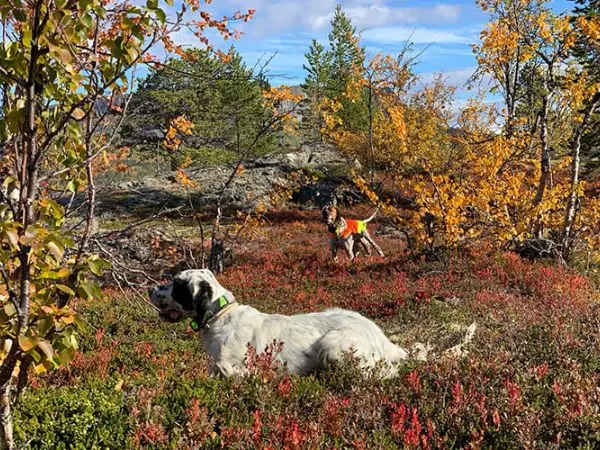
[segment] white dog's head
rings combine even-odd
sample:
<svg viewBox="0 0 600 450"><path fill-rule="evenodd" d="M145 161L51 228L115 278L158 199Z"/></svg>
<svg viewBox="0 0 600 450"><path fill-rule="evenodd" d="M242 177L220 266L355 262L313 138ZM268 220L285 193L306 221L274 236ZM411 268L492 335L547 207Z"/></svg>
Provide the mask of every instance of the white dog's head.
<svg viewBox="0 0 600 450"><path fill-rule="evenodd" d="M169 322L177 322L185 318L194 318L199 324L203 326L222 309L235 301L234 296L219 283L211 271L204 269L193 269L183 271L174 276L172 283L154 288L149 290L149 295L152 302L159 310L159 317Z"/></svg>

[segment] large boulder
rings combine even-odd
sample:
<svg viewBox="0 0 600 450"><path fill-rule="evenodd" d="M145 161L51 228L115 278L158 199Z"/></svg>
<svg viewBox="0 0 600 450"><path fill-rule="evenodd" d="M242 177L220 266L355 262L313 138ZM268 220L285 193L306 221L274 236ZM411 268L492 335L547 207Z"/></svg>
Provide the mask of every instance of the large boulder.
<svg viewBox="0 0 600 450"><path fill-rule="evenodd" d="M333 171L338 172L348 172L351 168L360 169L360 162L349 160L333 147L323 144L317 144L315 145L304 145L299 149L295 151L287 153L275 154L259 158L249 163L249 167L268 167L277 166L285 170L292 171L303 169L315 169L327 172Z"/></svg>
<svg viewBox="0 0 600 450"><path fill-rule="evenodd" d="M360 169L358 162L350 160L328 145L305 145L296 151L273 154L245 162L222 196L222 204L226 209L253 210L260 201L269 205L269 198L271 194L286 187L294 190L293 201L309 206L323 206L336 200L341 204L352 195L348 188L349 177L353 169ZM185 189L177 180L175 175L170 172L160 175L116 183L105 187L99 196L98 214L118 215L124 213L139 212L142 216L150 207L174 207L188 204L188 195L190 195L195 210L204 212L214 209L220 192L232 173L233 166L207 166L184 169L187 175L196 185ZM298 171L310 176L315 182L308 184L298 185Z"/></svg>

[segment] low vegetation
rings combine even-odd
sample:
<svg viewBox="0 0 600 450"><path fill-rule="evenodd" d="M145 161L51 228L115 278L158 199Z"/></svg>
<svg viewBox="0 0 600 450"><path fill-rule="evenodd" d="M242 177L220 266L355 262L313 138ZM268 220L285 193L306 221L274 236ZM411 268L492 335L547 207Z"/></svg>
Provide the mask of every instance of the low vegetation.
<svg viewBox="0 0 600 450"><path fill-rule="evenodd" d="M400 377L382 382L359 375L351 363L310 377L289 377L271 366L273 354L251 355L247 361L254 374L244 379L219 379L207 377L207 362L197 334L184 323L172 325L160 321L154 312L130 293L107 290L102 300L75 305L86 323L79 352L73 362L49 375L33 379L16 412L16 434L20 448L263 448L521 448L596 448L600 443L600 424L598 294L589 278L550 263L524 261L512 252L490 256L474 253L449 255L443 260L430 262L404 249L401 240L381 235L378 239L389 258L358 259L354 266L345 261L335 265L329 260L326 230L318 221L319 213L288 210L270 214L268 225L239 252L237 264L220 277L240 301L269 312L298 313L338 306L354 309L375 319L396 342L405 346L428 341L436 347L427 362L410 361L401 366ZM472 320L480 325L465 357L440 359L441 351L457 343Z"/></svg>
<svg viewBox="0 0 600 450"><path fill-rule="evenodd" d="M265 448L600 448L600 343L598 275L600 264L600 185L597 160L600 99L600 14L597 0L575 0L572 10L558 14L546 0L475 0L489 20L472 46L478 66L469 83L478 95L459 106L455 89L440 76L425 84L417 77L418 56L408 41L396 55L368 55L354 26L340 5L334 11L327 47L314 40L306 55L307 78L301 89L269 84L266 67L249 67L233 46L226 52L214 48L212 40L239 38L238 24L253 19L254 8L217 19L209 11L211 1L171 0L7 0L0 8L0 450L19 448ZM351 353L344 364L305 378L289 376L275 362L283 342L247 352L248 378L210 378L198 335L186 325L161 323L141 292L183 267L209 267L242 302L268 312L291 314L339 306L358 311L377 321L394 341L408 348L417 343L434 346L426 361L410 360L401 366L398 378L384 381L357 371ZM371 226L387 257L332 263L317 207L336 202L349 216L364 217L378 207L379 216ZM479 326L465 353L447 355L473 321ZM196 37L198 49L174 43L180 31ZM208 190L197 181L201 171L218 173ZM314 163L326 153L334 153L335 164Z"/></svg>

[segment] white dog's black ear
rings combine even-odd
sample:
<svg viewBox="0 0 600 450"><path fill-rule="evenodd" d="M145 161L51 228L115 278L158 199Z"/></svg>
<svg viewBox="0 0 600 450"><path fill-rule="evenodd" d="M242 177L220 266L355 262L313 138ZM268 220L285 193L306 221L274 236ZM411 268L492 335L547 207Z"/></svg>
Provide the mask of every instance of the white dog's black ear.
<svg viewBox="0 0 600 450"><path fill-rule="evenodd" d="M193 311L195 308L194 296L192 292L193 288L188 281L175 277L173 280L172 291L171 295L173 300L181 305L183 310L188 311Z"/></svg>
<svg viewBox="0 0 600 450"><path fill-rule="evenodd" d="M201 317L201 312L203 313L210 305L212 301L214 292L209 282L203 280L199 284L199 288L194 296L194 306L200 317Z"/></svg>
<svg viewBox="0 0 600 450"><path fill-rule="evenodd" d="M213 299L214 292L209 282L203 280L199 284L199 289L195 292L194 299L194 306L196 313L197 320L203 325L220 311L220 306L218 302L214 302Z"/></svg>

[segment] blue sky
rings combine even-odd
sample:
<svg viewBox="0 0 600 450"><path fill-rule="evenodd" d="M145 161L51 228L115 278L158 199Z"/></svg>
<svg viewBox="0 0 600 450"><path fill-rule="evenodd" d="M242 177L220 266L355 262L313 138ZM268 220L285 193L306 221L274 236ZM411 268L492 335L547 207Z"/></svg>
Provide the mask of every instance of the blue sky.
<svg viewBox="0 0 600 450"><path fill-rule="evenodd" d="M300 84L306 75L302 67L305 61L304 56L313 37L326 45L330 22L336 4L340 3L355 25L362 33L362 42L370 55L378 53L396 54L407 38L411 37L417 51L425 49L417 69L425 81L430 80L437 73L443 73L449 82L461 87L474 70L475 62L470 46L478 40L479 33L487 21L487 15L479 10L474 0L437 1L432 0L215 0L211 6L211 11L218 15L229 14L237 10L256 9L255 18L248 23L237 27L244 32L244 36L234 44L250 66L258 60L264 60L274 56L269 65L269 76L273 84ZM566 0L555 0L549 3L558 11L570 10L573 3ZM183 32L179 37L180 43L188 43L188 37ZM220 48L226 48L232 43L217 43Z"/></svg>

